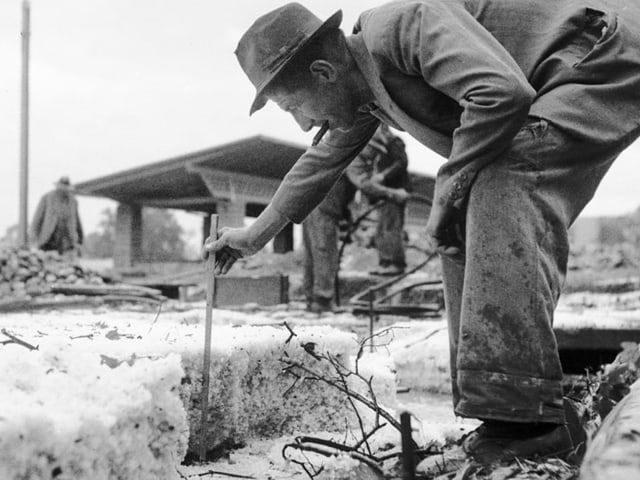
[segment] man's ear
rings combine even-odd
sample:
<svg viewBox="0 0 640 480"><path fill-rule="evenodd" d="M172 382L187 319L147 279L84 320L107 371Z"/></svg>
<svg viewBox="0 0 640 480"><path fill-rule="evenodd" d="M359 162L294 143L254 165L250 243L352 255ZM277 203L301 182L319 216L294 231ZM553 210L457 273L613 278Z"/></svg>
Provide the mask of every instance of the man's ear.
<svg viewBox="0 0 640 480"><path fill-rule="evenodd" d="M311 63L309 69L313 76L317 81L331 83L335 82L337 78L338 74L336 67L331 63L327 61L323 60L316 60Z"/></svg>

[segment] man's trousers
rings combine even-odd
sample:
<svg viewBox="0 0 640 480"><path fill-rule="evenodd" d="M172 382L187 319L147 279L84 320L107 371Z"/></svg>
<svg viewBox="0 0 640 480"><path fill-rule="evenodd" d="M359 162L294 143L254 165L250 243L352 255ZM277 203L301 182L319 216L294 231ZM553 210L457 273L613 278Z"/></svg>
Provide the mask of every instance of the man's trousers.
<svg viewBox="0 0 640 480"><path fill-rule="evenodd" d="M450 337L451 367L455 413L465 417L521 422L564 423L562 380L562 371L553 329L553 316L565 277L569 251L568 228L592 197L601 179L620 152L634 140L639 132L627 136L614 145L591 143L574 138L543 119L531 117L516 136L509 150L478 173L467 200L465 250L462 255L442 257Z"/></svg>

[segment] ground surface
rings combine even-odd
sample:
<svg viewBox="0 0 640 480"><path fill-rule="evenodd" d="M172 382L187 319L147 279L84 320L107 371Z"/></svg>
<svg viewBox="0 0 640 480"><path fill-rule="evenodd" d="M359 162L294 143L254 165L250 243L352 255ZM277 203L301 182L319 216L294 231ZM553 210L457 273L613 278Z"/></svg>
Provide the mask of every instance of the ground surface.
<svg viewBox="0 0 640 480"><path fill-rule="evenodd" d="M295 464L285 462L281 455L282 446L292 440L292 436L278 439L248 439L245 447L231 451L216 461L203 464L183 465L178 469L185 477L211 479L241 477L278 480L308 478ZM450 395L429 394L413 389L398 395L399 404L396 413L407 409L415 416L413 424L417 429L416 437L426 439L441 438L461 433L474 427L474 421L463 421L453 416ZM347 314L331 314L317 315L304 312L302 303L294 303L286 307L259 308L255 306L249 307L230 316L239 324L281 324L286 321L294 325L330 325L356 333L360 337L367 336L369 329L368 319ZM596 317L609 315L613 311L624 311L639 318L640 292L631 292L623 294L589 294L585 293L566 295L561 310L587 311ZM133 321L140 322L150 329L154 323L158 311L147 305L126 305L116 309L103 307L91 310L92 322L109 321L114 318L131 317ZM161 313L158 321L162 322L164 317L182 316L189 318L204 316L204 305L200 303L189 305L170 302ZM7 314L0 317L0 325L9 328L21 327L39 331L39 323L25 314ZM71 320L83 315L83 311L71 310L67 314L63 312L39 313L38 318L46 318L50 325L53 319L68 315ZM404 321L400 334L410 342L412 334L419 343L424 337L424 329L407 330ZM384 328L403 321L402 317L384 316L375 327ZM571 478L567 476L551 476L545 472L537 476L518 476L518 472L509 471L509 478L521 479L528 478ZM87 334L80 326L78 335ZM429 320L430 325L443 321ZM300 432L300 434L313 434L316 432ZM64 321L67 326L74 322Z"/></svg>
<svg viewBox="0 0 640 480"><path fill-rule="evenodd" d="M635 264L625 261L611 260L611 255L593 252L589 256L573 257L565 288L566 294L562 297L561 310L572 312L588 312L589 318L606 319L621 312L634 321L640 318L640 302L639 283ZM278 480L308 478L296 465L283 461L281 454L282 447L290 438L266 440L249 440L244 448L229 452L227 457L214 462L200 465L182 465L179 470L186 478L249 478ZM414 390L399 395L399 409L413 412L417 424L432 435L442 434L443 430L469 429L473 427L473 422L462 422L454 417L451 410L450 396L429 394ZM257 323L280 323L294 316L300 324L331 324L362 336L368 335L369 329L368 319L346 315L314 315L303 312L301 304L295 304L286 309L263 309L252 307L247 311ZM267 255L242 262L237 268L236 274L287 273L299 279L300 269L299 259L294 253L285 256ZM362 271L375 266L375 253L371 249L361 254L347 247L343 261L343 271ZM571 471L557 471L553 474L548 471L534 472L535 468L527 467L529 473L503 470L494 478L530 478L569 479ZM121 307L136 310L151 325L156 314L148 305ZM111 315L115 311L104 307L91 312L96 316L96 322ZM410 255L410 265L415 265L425 258L424 253L414 249ZM380 319L378 327L388 326L404 319L387 316ZM0 325L11 325L15 320L11 313L0 317ZM204 306L200 303L188 307L175 304L174 309L198 309L203 316ZM438 277L437 265L431 265L424 274ZM570 321L582 322L585 317L574 317ZM200 268L195 264L190 264L187 269Z"/></svg>

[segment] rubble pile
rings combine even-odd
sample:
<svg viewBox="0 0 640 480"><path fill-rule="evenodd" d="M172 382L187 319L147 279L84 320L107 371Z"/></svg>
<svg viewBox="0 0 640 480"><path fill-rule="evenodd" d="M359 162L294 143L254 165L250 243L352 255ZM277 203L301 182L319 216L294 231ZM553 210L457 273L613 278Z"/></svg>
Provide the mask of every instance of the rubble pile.
<svg viewBox="0 0 640 480"><path fill-rule="evenodd" d="M102 285L104 282L102 277L96 273L84 269L78 265L66 260L56 251L44 251L36 249L14 248L0 248L0 298L9 298L24 299L50 292L51 284L59 284Z"/></svg>

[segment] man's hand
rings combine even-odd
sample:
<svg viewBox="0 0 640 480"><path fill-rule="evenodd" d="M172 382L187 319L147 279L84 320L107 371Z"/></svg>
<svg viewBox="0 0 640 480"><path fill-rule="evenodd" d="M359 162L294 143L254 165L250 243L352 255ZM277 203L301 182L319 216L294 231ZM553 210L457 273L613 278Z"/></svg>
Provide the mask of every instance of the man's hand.
<svg viewBox="0 0 640 480"><path fill-rule="evenodd" d="M464 235L465 223L464 212L450 205L440 205L434 198L434 203L429 218L426 229L427 239L432 248L440 254L449 255L457 255L464 251L465 240Z"/></svg>
<svg viewBox="0 0 640 480"><path fill-rule="evenodd" d="M261 248L254 245L251 239L248 228L234 228L224 227L219 230L219 238L216 240L209 237L205 240L201 254L203 260L206 260L210 254L216 254L215 270L215 274L219 275L223 275L227 273L238 259L255 254Z"/></svg>
<svg viewBox="0 0 640 480"><path fill-rule="evenodd" d="M378 185L383 186L385 181L385 177L384 173L374 173L370 178L371 182Z"/></svg>
<svg viewBox="0 0 640 480"><path fill-rule="evenodd" d="M405 189L401 188L389 188L389 195L388 197L391 201L400 205L406 204L410 197L410 195Z"/></svg>

